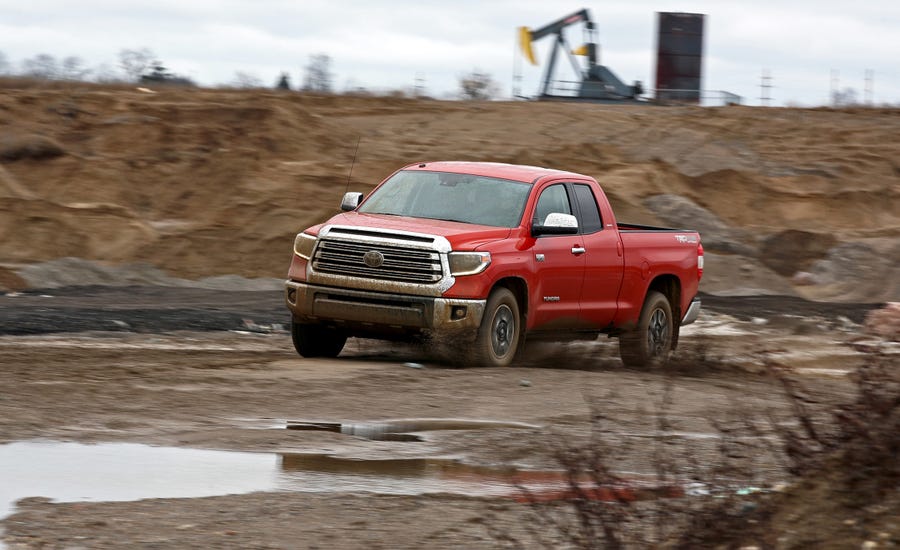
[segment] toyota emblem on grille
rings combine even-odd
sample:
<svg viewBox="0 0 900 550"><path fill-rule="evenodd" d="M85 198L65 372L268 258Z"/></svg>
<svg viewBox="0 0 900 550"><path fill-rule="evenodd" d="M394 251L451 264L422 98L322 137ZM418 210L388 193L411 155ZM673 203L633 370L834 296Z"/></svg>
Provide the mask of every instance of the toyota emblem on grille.
<svg viewBox="0 0 900 550"><path fill-rule="evenodd" d="M372 250L365 253L363 257L363 260L366 266L373 268L381 267L384 262L384 256L381 252Z"/></svg>

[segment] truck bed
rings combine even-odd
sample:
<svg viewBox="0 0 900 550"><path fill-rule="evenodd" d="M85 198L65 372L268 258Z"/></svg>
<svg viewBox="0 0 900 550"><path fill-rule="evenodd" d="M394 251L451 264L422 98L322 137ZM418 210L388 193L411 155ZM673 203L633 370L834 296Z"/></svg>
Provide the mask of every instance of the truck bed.
<svg viewBox="0 0 900 550"><path fill-rule="evenodd" d="M683 232L694 233L697 231L685 229L668 228L645 225L625 223L617 223L617 227L619 231L642 231L649 232L647 231L658 232Z"/></svg>

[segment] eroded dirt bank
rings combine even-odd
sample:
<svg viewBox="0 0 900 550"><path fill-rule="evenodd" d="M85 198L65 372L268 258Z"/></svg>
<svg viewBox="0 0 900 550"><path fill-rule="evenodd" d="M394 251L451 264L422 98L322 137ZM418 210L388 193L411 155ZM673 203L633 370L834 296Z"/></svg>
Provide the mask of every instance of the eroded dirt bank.
<svg viewBox="0 0 900 550"><path fill-rule="evenodd" d="M792 294L833 301L899 300L900 159L900 114L895 110L864 109L850 110L620 106L530 102L479 103L274 93L262 91L165 90L155 93L74 86L69 89L4 89L0 101L0 263L0 286L42 288L46 273L22 270L33 263L72 256L111 265L138 264L153 266L172 276L192 278L237 274L247 277L279 277L286 271L291 240L297 231L334 214L345 189L357 139L362 139L348 189L365 193L395 169L415 161L470 160L534 164L585 173L600 180L620 221L688 227L701 231L708 258L706 292Z"/></svg>

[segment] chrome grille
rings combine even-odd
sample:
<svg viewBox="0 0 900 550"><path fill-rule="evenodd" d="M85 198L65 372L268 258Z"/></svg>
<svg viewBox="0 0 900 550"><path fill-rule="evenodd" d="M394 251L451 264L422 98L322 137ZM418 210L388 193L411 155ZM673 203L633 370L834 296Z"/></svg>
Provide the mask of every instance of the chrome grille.
<svg viewBox="0 0 900 550"><path fill-rule="evenodd" d="M312 267L316 272L361 277L378 280L431 284L440 280L443 274L439 252L418 248L412 248L392 244L363 242L325 237L320 239L315 251ZM370 267L363 259L368 252L377 252L383 255L383 263L377 267Z"/></svg>

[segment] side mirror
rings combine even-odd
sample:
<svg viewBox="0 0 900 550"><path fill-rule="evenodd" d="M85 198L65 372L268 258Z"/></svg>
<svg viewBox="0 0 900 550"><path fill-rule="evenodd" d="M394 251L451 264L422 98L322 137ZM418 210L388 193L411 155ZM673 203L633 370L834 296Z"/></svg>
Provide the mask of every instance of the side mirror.
<svg viewBox="0 0 900 550"><path fill-rule="evenodd" d="M541 235L570 235L578 233L578 225L577 218L571 214L557 213L551 213L546 218L542 225L535 223L532 227L532 234L535 238Z"/></svg>
<svg viewBox="0 0 900 550"><path fill-rule="evenodd" d="M356 209L361 202L363 197L363 193L357 192L347 192L343 197L341 204L341 211L352 211Z"/></svg>

